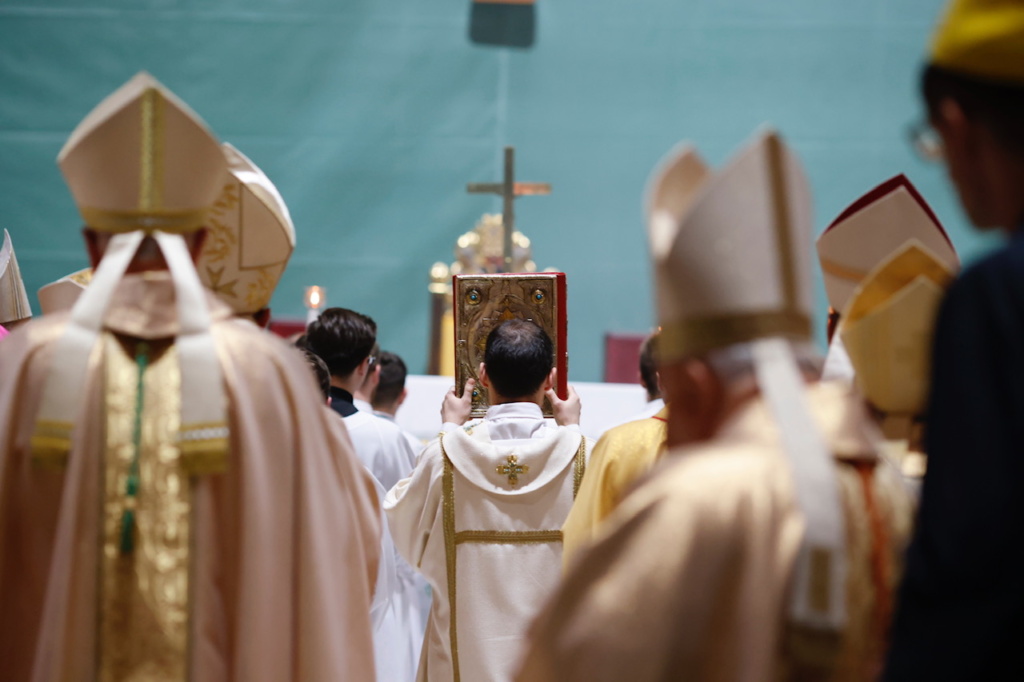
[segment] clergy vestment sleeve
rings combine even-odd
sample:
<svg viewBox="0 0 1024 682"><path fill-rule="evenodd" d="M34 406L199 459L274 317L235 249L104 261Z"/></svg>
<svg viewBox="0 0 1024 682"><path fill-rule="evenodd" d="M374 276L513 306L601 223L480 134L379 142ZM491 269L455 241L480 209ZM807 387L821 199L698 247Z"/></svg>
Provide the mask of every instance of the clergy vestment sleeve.
<svg viewBox="0 0 1024 682"><path fill-rule="evenodd" d="M1024 268L1024 242L1018 235L1010 246L977 264L955 282L941 308L935 336L932 383L926 437L928 461L916 531L908 554L905 578L901 589L885 679L996 679L1024 634L1024 593L1018 588L1024 563L1024 499L1020 488L1024 479L1024 418Z"/></svg>
<svg viewBox="0 0 1024 682"><path fill-rule="evenodd" d="M396 547L403 558L414 567L419 566L431 532L441 508L442 482L443 467L439 441L433 441L424 450L411 476L400 481L388 492L384 504L391 534Z"/></svg>
<svg viewBox="0 0 1024 682"><path fill-rule="evenodd" d="M207 525L196 530L198 572L223 573L233 585L226 600L228 619L236 623L226 644L228 665L234 679L268 679L275 665L274 679L289 679L285 669L294 670L295 680L326 680L341 671L356 677L372 670L370 609L381 553L380 501L373 479L354 456L341 421L325 412L305 362L297 352L272 336L250 334L248 322L232 321L217 329L216 336L232 406L233 452L229 467L235 476L199 478L196 499L196 515L226 514L239 519L238 538L215 535ZM275 653L276 658L288 652L293 660L270 663L266 658L273 649L268 633L280 627L267 622L287 610L269 610L267 606L291 600L291 644ZM216 617L214 583L197 584L196 628L208 630ZM213 657L197 651L197 680L218 680ZM267 415L274 415L280 426L269 426ZM290 466L274 463L284 457ZM280 507L290 503L291 514Z"/></svg>
<svg viewBox="0 0 1024 682"><path fill-rule="evenodd" d="M664 446L666 422L661 418L649 418L625 423L608 430L597 443L587 464L587 469L575 501L563 527L563 566L568 567L575 555L595 537L601 524L614 510L639 479L653 466Z"/></svg>
<svg viewBox="0 0 1024 682"><path fill-rule="evenodd" d="M563 566L568 567L577 553L593 539L601 522L610 514L618 500L615 491L614 482L616 478L617 455L615 450L609 446L609 440L602 437L595 447L588 462L588 466L576 498L563 527Z"/></svg>
<svg viewBox="0 0 1024 682"><path fill-rule="evenodd" d="M735 591L734 599L743 599L746 585L740 563L752 570L743 551L752 537L763 531L762 542L772 543L771 527L758 528L759 522L773 515L756 501L729 495L728 483L733 467L710 461L688 475L672 475L671 483L652 478L621 504L598 533L596 542L575 559L561 586L532 627L522 669L517 679L521 682L641 682L667 679L672 672L684 675L678 679L716 679L715 673L744 670L723 679L771 679L772 652L751 647L743 664L718 658L725 650L710 645L729 600L723 593ZM778 610L758 611L757 600L745 614L751 627L772 630ZM724 498L717 492L724 485Z"/></svg>

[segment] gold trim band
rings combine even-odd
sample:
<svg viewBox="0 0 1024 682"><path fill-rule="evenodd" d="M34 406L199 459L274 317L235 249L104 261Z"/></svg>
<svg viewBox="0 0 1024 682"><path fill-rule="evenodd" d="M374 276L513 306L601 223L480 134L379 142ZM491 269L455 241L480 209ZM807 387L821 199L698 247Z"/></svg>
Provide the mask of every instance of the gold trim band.
<svg viewBox="0 0 1024 682"><path fill-rule="evenodd" d="M164 140L163 127L163 97L157 89L148 89L143 93L141 101L141 125L139 201L138 206L141 211L146 212L161 209L163 201L163 144Z"/></svg>
<svg viewBox="0 0 1024 682"><path fill-rule="evenodd" d="M73 427L73 423L47 420L38 420L30 440L30 447L33 462L46 469L55 470L62 470L66 465L71 446L71 438Z"/></svg>
<svg viewBox="0 0 1024 682"><path fill-rule="evenodd" d="M442 501L443 524L449 604L449 636L453 675L453 682L460 682L460 677L458 655L456 615L457 610L456 591L456 544L454 494L454 479L451 462L445 451L443 443L444 435L442 431L439 441L443 462Z"/></svg>
<svg viewBox="0 0 1024 682"><path fill-rule="evenodd" d="M811 323L809 317L802 312L780 310L691 318L663 325L659 345L659 356L662 361L670 361L702 355L712 350L761 338L776 336L787 336L805 339L811 336Z"/></svg>
<svg viewBox="0 0 1024 682"><path fill-rule="evenodd" d="M586 437L581 435L580 445L574 459L573 498L575 501L584 476L587 462L586 457Z"/></svg>
<svg viewBox="0 0 1024 682"><path fill-rule="evenodd" d="M468 531L460 531L455 534L455 544L471 543L494 544L536 544L562 542L562 530L536 531L500 531L470 530Z"/></svg>
<svg viewBox="0 0 1024 682"><path fill-rule="evenodd" d="M792 222L787 188L782 143L776 135L772 135L767 139L768 168L773 198L774 217L773 224L784 298L784 308L794 311L797 307L797 286L793 247Z"/></svg>
<svg viewBox="0 0 1024 682"><path fill-rule="evenodd" d="M150 233L157 230L179 234L193 232L206 225L209 208L174 210L129 210L121 211L80 206L79 211L86 225L96 231L112 233L126 233L141 230Z"/></svg>

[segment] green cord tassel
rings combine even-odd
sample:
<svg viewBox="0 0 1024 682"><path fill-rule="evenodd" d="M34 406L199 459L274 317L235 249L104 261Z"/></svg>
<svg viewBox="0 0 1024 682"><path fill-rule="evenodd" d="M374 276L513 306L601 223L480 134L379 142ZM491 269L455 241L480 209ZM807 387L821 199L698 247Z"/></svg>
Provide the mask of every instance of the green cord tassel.
<svg viewBox="0 0 1024 682"><path fill-rule="evenodd" d="M133 435L134 452L125 488L125 507L122 517L120 550L122 554L131 554L134 550L135 520L135 507L139 484L139 462L141 451L142 417L144 402L144 375L148 365L148 357L149 349L147 343L141 342L137 346L135 359L138 371L137 378L136 406L134 418Z"/></svg>
<svg viewBox="0 0 1024 682"><path fill-rule="evenodd" d="M134 549L134 528L135 526L133 509L125 509L122 516L121 529L120 552L125 555L133 553Z"/></svg>

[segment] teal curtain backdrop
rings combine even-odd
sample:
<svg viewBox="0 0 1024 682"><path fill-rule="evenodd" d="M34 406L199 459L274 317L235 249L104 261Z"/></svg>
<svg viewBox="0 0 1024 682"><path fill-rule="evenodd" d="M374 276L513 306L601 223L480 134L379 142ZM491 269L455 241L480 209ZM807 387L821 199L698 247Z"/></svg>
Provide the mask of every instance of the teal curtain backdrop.
<svg viewBox="0 0 1024 682"><path fill-rule="evenodd" d="M916 79L942 0L539 0L528 14L475 9L467 0L6 0L0 3L0 226L10 230L29 291L85 265L77 214L53 160L71 129L98 101L140 69L148 70L192 105L222 138L243 150L277 183L295 218L299 245L273 300L275 315L301 317L304 286L327 286L329 304L354 308L377 319L382 346L403 354L413 372L424 371L428 342L428 270L435 261L451 262L453 241L484 213L501 211L498 197L466 195L466 182L499 180L503 145L516 145L519 179L552 182L553 194L517 202L518 225L531 238L537 263L568 272L571 379L601 380L605 331L645 331L654 324L641 199L649 170L681 138L694 139L711 163L720 164L763 121L777 125L802 156L813 184L818 232L852 199L889 175L904 171L921 188L968 259L988 246L968 229L942 170L916 161L905 141L906 125L921 115ZM818 277L819 331L823 328L825 298Z"/></svg>

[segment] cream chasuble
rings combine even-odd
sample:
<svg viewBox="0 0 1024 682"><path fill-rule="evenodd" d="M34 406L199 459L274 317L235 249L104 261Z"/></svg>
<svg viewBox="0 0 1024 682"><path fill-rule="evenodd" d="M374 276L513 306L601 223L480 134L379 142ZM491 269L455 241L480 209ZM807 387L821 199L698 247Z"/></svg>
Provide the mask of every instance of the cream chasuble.
<svg viewBox="0 0 1024 682"><path fill-rule="evenodd" d="M226 462L209 462L183 456L175 442L181 405L173 283L165 272L128 276L120 283L104 319L105 332L93 353L70 454L64 462L35 460L28 448L44 378L68 316L58 312L27 324L5 340L0 365L0 610L0 679L39 682L98 680L194 681L373 680L374 672L369 611L380 548L380 521L373 481L358 464L342 426L321 402L303 359L278 339L231 315L229 309L211 296L212 331L228 394L232 445Z"/></svg>
<svg viewBox="0 0 1024 682"><path fill-rule="evenodd" d="M625 423L607 430L598 441L588 464L588 472L582 483L576 500L563 527L563 564L567 567L579 550L591 541L603 521L618 505L635 484L656 462L665 449L668 408L662 407L654 416Z"/></svg>
<svg viewBox="0 0 1024 682"><path fill-rule="evenodd" d="M670 680L758 681L815 679L860 681L875 679L881 671L893 597L912 520L912 502L898 471L877 455L878 434L857 396L835 384L810 387L808 397L814 417L834 454L846 522L847 624L838 641L819 631L801 631L787 624L787 598L795 558L805 527L794 497L793 483L772 415L761 399L752 400L725 423L713 441L668 452L654 472L608 518L595 543L574 561L562 584L534 623L518 680L525 682L640 682Z"/></svg>
<svg viewBox="0 0 1024 682"><path fill-rule="evenodd" d="M412 476L391 489L385 503L396 545L409 563L419 568L433 588L434 596L417 680L503 681L511 679L529 623L557 584L561 569L561 529L587 465L588 442L573 428L546 426L536 405L536 418L517 423L495 423L490 416L512 405L491 407L486 420L475 420L442 435L425 449ZM491 439L500 432L506 439Z"/></svg>

